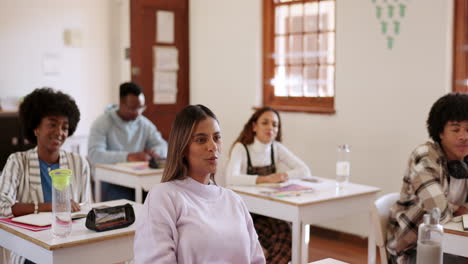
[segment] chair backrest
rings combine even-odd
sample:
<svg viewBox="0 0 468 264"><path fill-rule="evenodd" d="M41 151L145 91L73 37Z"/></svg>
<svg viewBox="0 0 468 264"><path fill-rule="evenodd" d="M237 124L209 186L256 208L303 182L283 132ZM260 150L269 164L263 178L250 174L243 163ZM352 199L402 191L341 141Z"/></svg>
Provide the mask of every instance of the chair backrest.
<svg viewBox="0 0 468 264"><path fill-rule="evenodd" d="M387 225L389 218L391 206L396 203L400 197L400 193L390 193L383 196L376 200L372 208L372 218L376 229L375 232L375 237L376 243L379 248L380 255L382 264L386 264L388 260L387 261L386 246L386 233Z"/></svg>

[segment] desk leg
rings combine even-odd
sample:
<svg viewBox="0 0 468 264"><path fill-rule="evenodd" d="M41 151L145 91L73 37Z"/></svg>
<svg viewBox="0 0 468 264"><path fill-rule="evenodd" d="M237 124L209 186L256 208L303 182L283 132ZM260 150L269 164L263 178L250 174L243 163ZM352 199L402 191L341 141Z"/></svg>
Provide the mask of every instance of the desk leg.
<svg viewBox="0 0 468 264"><path fill-rule="evenodd" d="M136 202L141 204L142 202L142 190L141 186L137 186L136 188L135 186L135 200Z"/></svg>
<svg viewBox="0 0 468 264"><path fill-rule="evenodd" d="M310 237L310 226L307 224L302 224L301 246L302 257L301 255L302 260L301 263L309 263L308 258L308 252Z"/></svg>
<svg viewBox="0 0 468 264"><path fill-rule="evenodd" d="M369 220L370 218L370 225L369 223L370 229L368 239L368 264L375 264L376 262L376 251L375 232L375 223L374 223L372 218L372 214L370 212Z"/></svg>
<svg viewBox="0 0 468 264"><path fill-rule="evenodd" d="M94 184L95 194L95 200L96 204L97 202L101 202L102 197L101 196L101 181L99 180L95 180Z"/></svg>
<svg viewBox="0 0 468 264"><path fill-rule="evenodd" d="M301 256L302 242L302 236L301 232L302 226L300 222L296 221L297 222L292 222L292 256L291 263L294 264L300 264L302 255ZM308 262L303 262L306 263Z"/></svg>

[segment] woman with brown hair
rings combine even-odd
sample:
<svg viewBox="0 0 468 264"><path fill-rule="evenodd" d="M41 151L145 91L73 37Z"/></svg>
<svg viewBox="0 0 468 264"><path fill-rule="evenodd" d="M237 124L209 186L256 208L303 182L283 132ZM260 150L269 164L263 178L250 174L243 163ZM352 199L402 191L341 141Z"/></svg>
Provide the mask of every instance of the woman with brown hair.
<svg viewBox="0 0 468 264"><path fill-rule="evenodd" d="M168 153L162 183L154 186L147 196L145 203L137 222L134 249L136 263L265 263L265 259L254 228L251 218L245 205L239 196L229 190L216 185L213 176L216 171L222 146L220 130L216 117L211 110L202 105L190 105L177 114L170 133Z"/></svg>
<svg viewBox="0 0 468 264"><path fill-rule="evenodd" d="M255 112L250 118L245 125L239 136L233 144L230 155L230 159L226 171L226 176L227 184L238 185L253 185L261 183L279 183L287 181L290 178L303 178L310 177L310 171L306 164L289 151L285 146L280 143L282 138L281 127L281 122L279 114L275 109L268 107L263 107ZM291 258L291 230L287 222L263 216L252 214L252 218L268 263L288 263Z"/></svg>

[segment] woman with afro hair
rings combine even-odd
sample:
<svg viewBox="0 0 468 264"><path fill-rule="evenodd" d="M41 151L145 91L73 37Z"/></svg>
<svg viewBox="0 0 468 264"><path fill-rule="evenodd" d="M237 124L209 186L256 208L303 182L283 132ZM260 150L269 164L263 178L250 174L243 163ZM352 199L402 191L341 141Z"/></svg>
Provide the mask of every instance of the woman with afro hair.
<svg viewBox="0 0 468 264"><path fill-rule="evenodd" d="M89 165L85 159L76 153L69 153L60 149L66 139L74 133L80 118L80 112L74 100L68 95L50 88L39 88L26 96L20 106L19 113L21 126L26 139L36 144L35 148L22 152L17 152L10 155L0 177L0 217L18 216L41 212L50 212L52 200L52 185L49 171L60 168L69 169L73 172L71 179L72 211L80 211L79 202L91 202L90 174Z"/></svg>

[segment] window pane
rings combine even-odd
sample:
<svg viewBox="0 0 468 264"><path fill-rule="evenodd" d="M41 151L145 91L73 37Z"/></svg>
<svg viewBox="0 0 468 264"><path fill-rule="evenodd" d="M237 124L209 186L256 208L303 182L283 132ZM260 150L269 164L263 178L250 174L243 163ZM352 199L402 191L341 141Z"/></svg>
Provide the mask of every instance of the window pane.
<svg viewBox="0 0 468 264"><path fill-rule="evenodd" d="M335 34L336 33L333 32L329 33L323 33L319 34L319 52L320 50L319 62L322 64L334 64L335 62Z"/></svg>
<svg viewBox="0 0 468 264"><path fill-rule="evenodd" d="M304 31L307 32L317 32L318 30L318 15L317 17L318 11L318 2L310 2L305 4L304 9Z"/></svg>
<svg viewBox="0 0 468 264"><path fill-rule="evenodd" d="M304 96L310 97L314 97L318 96L318 66L316 65L309 65L304 67L304 89L305 93Z"/></svg>
<svg viewBox="0 0 468 264"><path fill-rule="evenodd" d="M275 76L271 83L271 84L274 88L274 95L277 96L288 96L288 91L286 75L286 68L285 66L275 67Z"/></svg>
<svg viewBox="0 0 468 264"><path fill-rule="evenodd" d="M288 56L289 58L288 63L297 65L298 64L302 64L303 50L303 36L301 35L291 35L289 38L289 45L290 43Z"/></svg>
<svg viewBox="0 0 468 264"><path fill-rule="evenodd" d="M290 12L290 32L293 33L302 33L303 31L303 5L301 4L293 4L295 5L291 5Z"/></svg>
<svg viewBox="0 0 468 264"><path fill-rule="evenodd" d="M275 8L275 17L276 15L275 22L275 33L278 34L284 34L288 33L288 23L289 11L289 7L287 6L279 6Z"/></svg>
<svg viewBox="0 0 468 264"><path fill-rule="evenodd" d="M302 77L303 71L302 66L291 66L290 68L289 81L289 96L295 97L299 97L303 96L303 80L302 82L303 77L303 75Z"/></svg>
<svg viewBox="0 0 468 264"><path fill-rule="evenodd" d="M319 86L318 93L319 91L319 96L324 97L329 97L334 96L334 66L320 66L319 71Z"/></svg>
<svg viewBox="0 0 468 264"><path fill-rule="evenodd" d="M335 30L335 1L320 1L319 9L320 13L320 17L319 28L324 31L326 30L333 31Z"/></svg>
<svg viewBox="0 0 468 264"><path fill-rule="evenodd" d="M273 55L275 62L276 65L282 65L286 64L286 59L287 45L286 40L287 42L287 37L283 36L279 36L275 38L275 52Z"/></svg>
<svg viewBox="0 0 468 264"><path fill-rule="evenodd" d="M308 34L304 35L304 63L306 64L310 64L314 63L314 64L318 63L318 35L316 34Z"/></svg>

